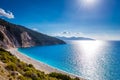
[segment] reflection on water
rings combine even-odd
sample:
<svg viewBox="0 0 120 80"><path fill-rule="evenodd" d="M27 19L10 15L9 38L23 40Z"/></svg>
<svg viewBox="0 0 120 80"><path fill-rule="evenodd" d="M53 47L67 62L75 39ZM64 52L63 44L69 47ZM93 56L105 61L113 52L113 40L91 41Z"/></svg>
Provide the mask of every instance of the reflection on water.
<svg viewBox="0 0 120 80"><path fill-rule="evenodd" d="M99 57L100 54L101 56L101 51L103 47L104 49L104 45L106 45L106 43L105 42L96 40L97 41L77 41L73 42L75 50L76 49L78 53L78 55L75 55L77 60L81 61L79 63L81 64L77 65L78 68L82 68L81 72L81 74L82 74L87 77L91 78L96 77L96 80L99 80L99 75L97 75L96 73L97 71L100 67L99 66L101 65L97 65L97 61ZM94 74L96 74L96 75L97 76L93 75ZM78 45L75 45L76 44ZM81 66L82 64L82 67Z"/></svg>

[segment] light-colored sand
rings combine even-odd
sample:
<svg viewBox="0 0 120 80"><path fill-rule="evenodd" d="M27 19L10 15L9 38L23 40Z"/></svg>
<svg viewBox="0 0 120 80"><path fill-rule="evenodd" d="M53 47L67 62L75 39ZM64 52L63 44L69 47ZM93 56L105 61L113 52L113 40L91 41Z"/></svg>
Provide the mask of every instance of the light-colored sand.
<svg viewBox="0 0 120 80"><path fill-rule="evenodd" d="M54 68L43 63L33 59L23 54L22 54L18 51L16 50L18 49L12 48L14 49L10 49L6 50L9 51L19 59L24 62L30 64L31 64L37 69L46 73L47 74L52 72L56 72L65 74L70 76L74 78L75 76L76 78L76 76L68 73ZM80 80L84 80L86 79L80 78ZM77 75L77 77L78 77L78 76Z"/></svg>

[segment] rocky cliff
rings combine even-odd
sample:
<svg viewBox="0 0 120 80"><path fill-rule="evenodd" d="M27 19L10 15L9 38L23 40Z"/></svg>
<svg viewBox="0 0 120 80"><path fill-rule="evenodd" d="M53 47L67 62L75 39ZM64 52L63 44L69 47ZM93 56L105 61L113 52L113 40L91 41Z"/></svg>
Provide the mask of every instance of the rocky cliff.
<svg viewBox="0 0 120 80"><path fill-rule="evenodd" d="M46 34L39 33L37 32L24 27L25 26L22 26L10 23L2 19L0 19L0 47L5 48L12 48L27 47L35 46L48 45L52 45L61 44L65 44L65 42L59 39L45 35Z"/></svg>

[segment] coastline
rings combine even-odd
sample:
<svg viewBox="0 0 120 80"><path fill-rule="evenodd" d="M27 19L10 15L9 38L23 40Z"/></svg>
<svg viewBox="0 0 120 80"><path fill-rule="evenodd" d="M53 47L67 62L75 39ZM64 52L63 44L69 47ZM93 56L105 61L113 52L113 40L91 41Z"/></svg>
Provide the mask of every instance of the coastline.
<svg viewBox="0 0 120 80"><path fill-rule="evenodd" d="M16 49L18 48L11 48L13 49L8 49L6 50L11 52L11 54L12 54L22 61L26 63L31 64L37 69L46 73L47 74L52 73L50 72L55 72L64 74L68 75L73 78L78 77L81 79L79 80L86 80L83 78L70 73L60 70L48 65L34 59L28 56L23 54Z"/></svg>

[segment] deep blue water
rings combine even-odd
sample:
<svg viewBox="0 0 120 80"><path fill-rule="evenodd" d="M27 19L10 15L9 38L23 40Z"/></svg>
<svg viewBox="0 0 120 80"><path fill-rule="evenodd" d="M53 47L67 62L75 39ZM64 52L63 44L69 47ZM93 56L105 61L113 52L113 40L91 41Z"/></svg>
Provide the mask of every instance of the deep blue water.
<svg viewBox="0 0 120 80"><path fill-rule="evenodd" d="M46 46L42 46L27 48L19 48L18 50L24 54L28 56L44 63L54 67L58 69L63 70L70 73L80 76L81 76L89 80L120 80L120 42L118 41L82 41L70 41L72 42L67 42L69 43L64 45Z"/></svg>

